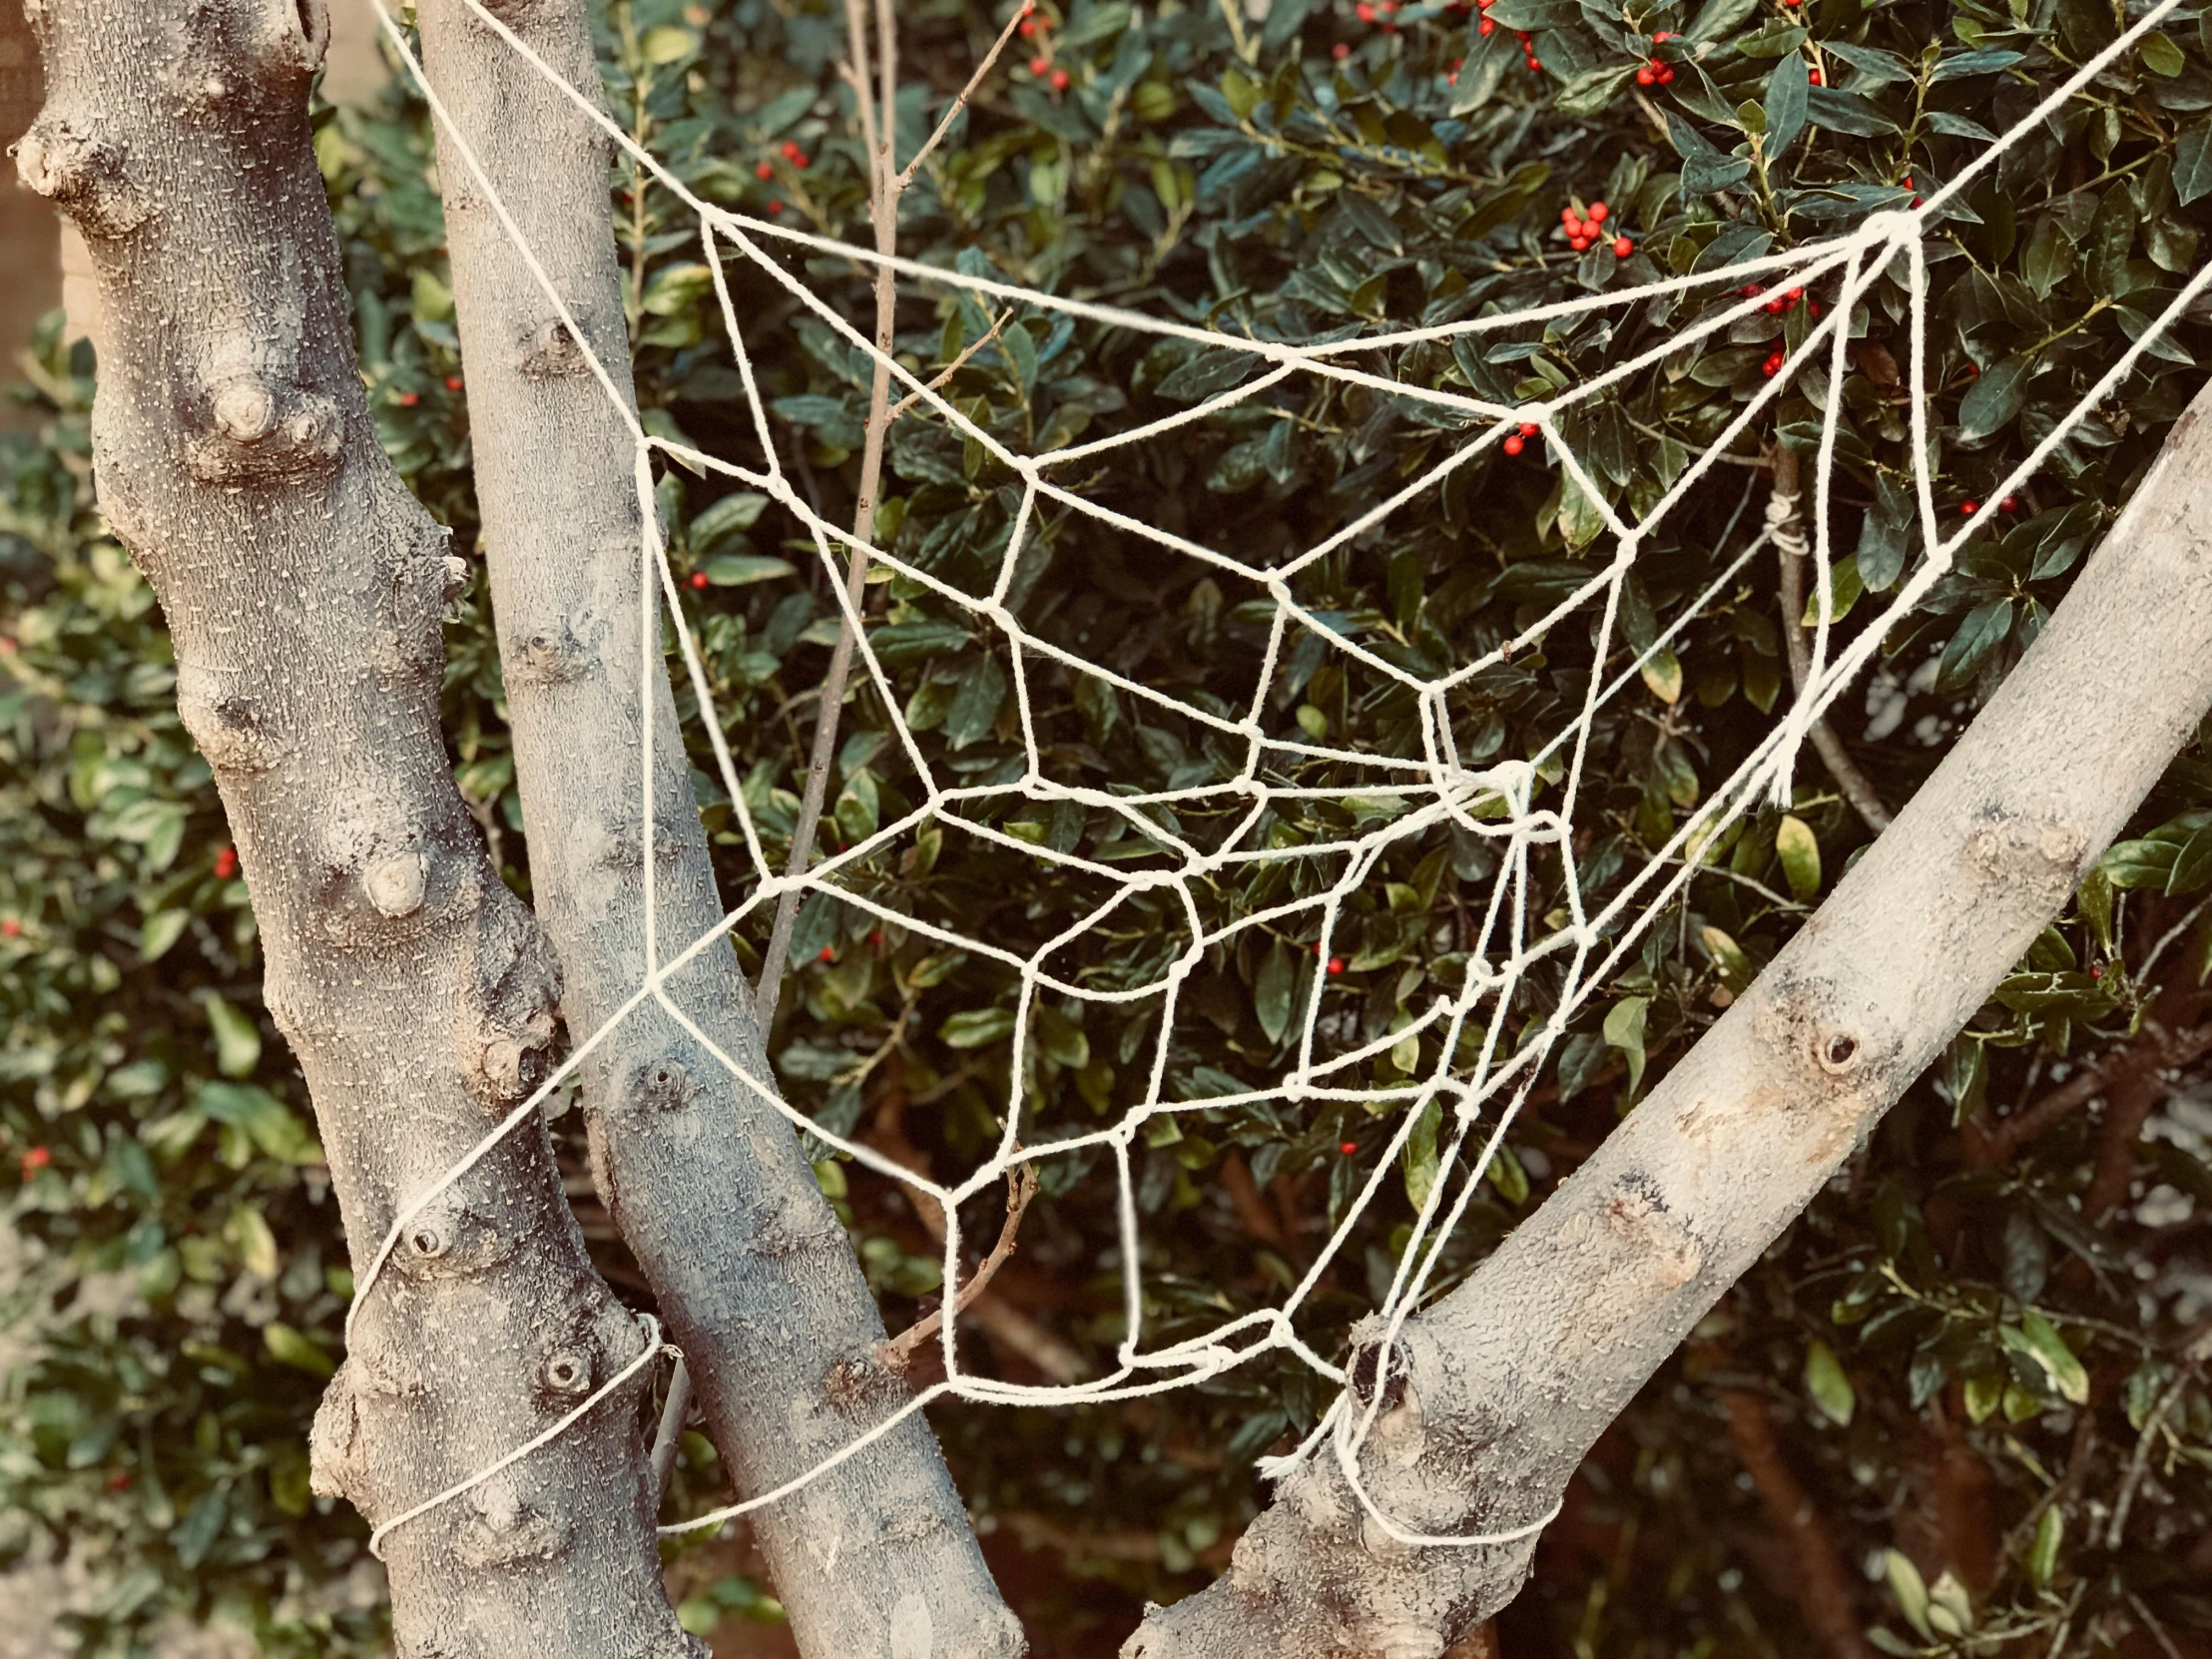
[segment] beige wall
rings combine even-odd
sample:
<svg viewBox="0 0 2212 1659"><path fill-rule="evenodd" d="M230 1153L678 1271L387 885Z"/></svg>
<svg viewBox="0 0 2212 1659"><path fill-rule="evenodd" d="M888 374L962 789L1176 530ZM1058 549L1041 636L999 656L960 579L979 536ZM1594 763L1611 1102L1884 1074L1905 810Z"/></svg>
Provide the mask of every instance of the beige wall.
<svg viewBox="0 0 2212 1659"><path fill-rule="evenodd" d="M85 249L70 228L60 227L46 204L17 184L12 166L0 171L0 381L12 377L15 358L28 341L37 318L58 303L66 305L73 336L96 333L96 297ZM380 30L372 0L331 0L332 35L323 82L323 95L340 104L365 102L385 82L388 72L379 48ZM0 0L0 149L15 141L35 117L40 95L39 61L18 0ZM0 405L0 421L10 418L12 406Z"/></svg>
<svg viewBox="0 0 2212 1659"><path fill-rule="evenodd" d="M12 164L0 166L0 381L15 378L15 359L27 344L36 319L59 300L61 287L56 250L55 219L45 202L18 184ZM19 0L0 0L0 149L13 144L34 120L41 97L41 80L37 55ZM27 417L11 403L0 402L0 422L20 422Z"/></svg>

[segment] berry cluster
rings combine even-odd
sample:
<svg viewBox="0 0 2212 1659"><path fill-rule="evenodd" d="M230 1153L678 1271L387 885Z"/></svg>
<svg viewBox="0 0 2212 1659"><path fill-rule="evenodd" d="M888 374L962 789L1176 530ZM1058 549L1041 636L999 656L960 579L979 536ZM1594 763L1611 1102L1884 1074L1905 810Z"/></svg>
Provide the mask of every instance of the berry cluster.
<svg viewBox="0 0 2212 1659"><path fill-rule="evenodd" d="M1600 201L1592 204L1584 215L1571 204L1561 210L1561 230L1571 249L1578 254L1584 252L1602 240L1601 229L1611 214L1607 203ZM1612 240L1611 249L1616 258L1625 260L1634 253L1634 244L1626 235L1618 235Z"/></svg>
<svg viewBox="0 0 2212 1659"><path fill-rule="evenodd" d="M1035 16L1033 4L1024 7L1024 15L1019 30L1021 37L1036 42L1036 50L1027 62L1027 69L1032 76L1046 83L1055 94L1064 93L1072 82L1067 70L1054 68L1050 34L1051 22L1049 17Z"/></svg>
<svg viewBox="0 0 2212 1659"><path fill-rule="evenodd" d="M220 848L215 855L213 862L213 872L218 879L227 881L236 877L240 866L239 855L235 846L227 844Z"/></svg>
<svg viewBox="0 0 2212 1659"><path fill-rule="evenodd" d="M1528 440L1538 435L1540 428L1536 422L1522 422L1517 431L1506 436L1500 446L1507 456L1517 456L1522 453Z"/></svg>

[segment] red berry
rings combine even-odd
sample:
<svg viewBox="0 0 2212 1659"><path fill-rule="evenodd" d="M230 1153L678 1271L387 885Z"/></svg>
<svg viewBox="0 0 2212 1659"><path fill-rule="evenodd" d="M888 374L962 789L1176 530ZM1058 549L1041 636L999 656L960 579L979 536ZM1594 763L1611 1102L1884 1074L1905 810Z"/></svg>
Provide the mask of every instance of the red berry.
<svg viewBox="0 0 2212 1659"><path fill-rule="evenodd" d="M1569 240L1572 251L1579 253L1584 252L1591 246L1591 239L1586 236L1577 236Z"/></svg>
<svg viewBox="0 0 2212 1659"><path fill-rule="evenodd" d="M1770 355L1763 363L1762 370L1766 376L1771 377L1780 371L1785 361L1784 353L1778 351Z"/></svg>
<svg viewBox="0 0 2212 1659"><path fill-rule="evenodd" d="M217 851L213 863L213 869L218 878L227 880L236 875L239 867L239 856L235 847L227 845Z"/></svg>
<svg viewBox="0 0 2212 1659"><path fill-rule="evenodd" d="M835 954L833 947L825 945L818 954L818 960L825 963L834 962Z"/></svg>
<svg viewBox="0 0 2212 1659"><path fill-rule="evenodd" d="M450 392L457 393L463 391L464 381L459 375L453 375L445 377L444 386Z"/></svg>
<svg viewBox="0 0 2212 1659"><path fill-rule="evenodd" d="M38 1170L50 1167L52 1160L51 1150L42 1145L30 1148L21 1155L21 1167L26 1177Z"/></svg>
<svg viewBox="0 0 2212 1659"><path fill-rule="evenodd" d="M1054 70L1050 78L1050 86L1054 92L1065 92L1071 83L1071 78L1068 72L1064 70Z"/></svg>
<svg viewBox="0 0 2212 1659"><path fill-rule="evenodd" d="M419 394L411 391L406 391L397 394L396 401L400 406L411 407L418 405L420 400Z"/></svg>
<svg viewBox="0 0 2212 1659"><path fill-rule="evenodd" d="M1374 7L1365 0L1355 6L1356 14L1359 21L1366 23L1374 23L1376 15Z"/></svg>
<svg viewBox="0 0 2212 1659"><path fill-rule="evenodd" d="M2018 500L2016 496L2008 495L2000 501L2000 510L2007 513L2016 512L2018 505Z"/></svg>
<svg viewBox="0 0 2212 1659"><path fill-rule="evenodd" d="M1617 237L1612 246L1612 251L1617 259L1625 260L1633 254L1634 247L1630 239L1625 236Z"/></svg>
<svg viewBox="0 0 2212 1659"><path fill-rule="evenodd" d="M1523 452L1525 441L1518 433L1505 436L1501 446L1505 454L1509 456L1516 456Z"/></svg>
<svg viewBox="0 0 2212 1659"><path fill-rule="evenodd" d="M1587 215L1588 222L1593 225L1602 225L1607 219L1609 215L1608 205L1601 201L1592 204Z"/></svg>
<svg viewBox="0 0 2212 1659"><path fill-rule="evenodd" d="M1563 208L1560 213L1560 221L1563 226L1573 227L1579 217L1575 209L1571 205Z"/></svg>
<svg viewBox="0 0 2212 1659"><path fill-rule="evenodd" d="M0 918L0 936L13 938L21 935L23 929L20 920L12 916Z"/></svg>
<svg viewBox="0 0 2212 1659"><path fill-rule="evenodd" d="M1649 65L1638 69L1635 74L1635 79L1638 86L1646 88L1656 85L1657 79L1656 75Z"/></svg>
<svg viewBox="0 0 2212 1659"><path fill-rule="evenodd" d="M767 204L766 211L772 216L780 215L784 209L784 203L779 200L773 200Z"/></svg>
<svg viewBox="0 0 2212 1659"><path fill-rule="evenodd" d="M1334 44L1332 48L1332 56L1340 61L1350 56L1351 49L1348 43L1340 41ZM1486 19L1482 25L1482 33L1487 34L1493 26Z"/></svg>
<svg viewBox="0 0 2212 1659"><path fill-rule="evenodd" d="M1533 72L1541 72L1542 66L1540 60L1531 55L1526 61L1529 69Z"/></svg>
<svg viewBox="0 0 2212 1659"><path fill-rule="evenodd" d="M1037 25L1034 20L1026 20L1021 23L1018 31L1022 38L1033 38L1037 30Z"/></svg>
<svg viewBox="0 0 2212 1659"><path fill-rule="evenodd" d="M810 158L802 152L791 157L792 164L796 170L804 171L810 166Z"/></svg>
<svg viewBox="0 0 2212 1659"><path fill-rule="evenodd" d="M1344 972L1346 966L1342 957L1331 956L1327 964L1327 972L1331 975L1338 975Z"/></svg>
<svg viewBox="0 0 2212 1659"><path fill-rule="evenodd" d="M1658 79L1661 84L1670 84L1676 78L1674 69L1669 65L1661 64L1658 73Z"/></svg>
<svg viewBox="0 0 2212 1659"><path fill-rule="evenodd" d="M1029 71L1032 75L1041 77L1047 74L1050 68L1050 60L1045 56L1040 54L1031 58L1028 64Z"/></svg>
<svg viewBox="0 0 2212 1659"><path fill-rule="evenodd" d="M1674 38L1673 31L1661 30L1653 33L1651 38L1654 43L1663 43Z"/></svg>
<svg viewBox="0 0 2212 1659"><path fill-rule="evenodd" d="M772 162L764 160L758 164L755 171L758 178L765 181L773 178L775 169Z"/></svg>
<svg viewBox="0 0 2212 1659"><path fill-rule="evenodd" d="M1347 1157L1355 1156L1359 1150L1357 1141L1348 1140L1340 1143L1340 1154Z"/></svg>
<svg viewBox="0 0 2212 1659"><path fill-rule="evenodd" d="M1972 516L1978 509L1979 503L1970 499L1961 503L1960 511L1962 516Z"/></svg>
<svg viewBox="0 0 2212 1659"><path fill-rule="evenodd" d="M1817 87L1825 85L1823 72L1817 67L1810 70L1809 75L1810 84Z"/></svg>
<svg viewBox="0 0 2212 1659"><path fill-rule="evenodd" d="M689 585L695 590L705 590L710 584L710 579L703 570L692 574L689 579Z"/></svg>
<svg viewBox="0 0 2212 1659"><path fill-rule="evenodd" d="M1522 422L1519 428L1520 435L1525 438L1535 437L1541 429L1538 422Z"/></svg>
<svg viewBox="0 0 2212 1659"><path fill-rule="evenodd" d="M1766 302L1763 309L1772 314L1782 314L1788 307L1787 300L1779 296Z"/></svg>

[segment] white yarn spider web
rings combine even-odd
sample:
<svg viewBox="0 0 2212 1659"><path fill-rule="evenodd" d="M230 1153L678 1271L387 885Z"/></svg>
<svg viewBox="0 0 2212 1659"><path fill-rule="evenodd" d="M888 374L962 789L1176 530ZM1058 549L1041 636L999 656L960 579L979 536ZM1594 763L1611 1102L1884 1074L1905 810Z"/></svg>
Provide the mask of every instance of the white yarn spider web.
<svg viewBox="0 0 2212 1659"><path fill-rule="evenodd" d="M1941 533L1930 473L1926 237L1944 207L2181 4L2162 0L1918 207L1877 213L1846 235L1716 270L1458 321L1307 345L1253 338L897 259L723 209L698 197L477 0L466 0L478 17L694 215L764 462L753 468L647 432L596 355L589 365L630 431L642 523L644 669L656 673L665 603L752 868L752 887L717 929L671 948L654 934L651 693L642 770L647 974L627 1002L474 1150L404 1207L355 1290L359 1310L409 1221L543 1103L620 1021L651 999L796 1126L942 1209L944 1303L954 1306L964 1262L958 1207L1026 1163L1101 1149L1115 1169L1125 1330L1112 1373L1070 1384L1021 1384L962 1371L955 1319L941 1323L944 1380L798 1479L661 1531L688 1535L795 1492L940 1397L1030 1406L1124 1399L1197 1384L1279 1350L1342 1388L1347 1372L1303 1340L1295 1318L1339 1256L1431 1102L1446 1108L1450 1132L1374 1326L1386 1357L1566 1026L1701 868L1698 853L1763 801L1788 806L1797 751L1812 728L1973 537L2212 282L2208 264L1980 505ZM1576 875L1576 815L1593 721L1771 542L1760 532L1658 637L1609 676L1625 583L1646 537L1807 367L1823 358L1830 389L1845 382L1849 317L1872 282L1902 263L1910 301L1908 383L1922 559L1879 612L1844 643L1834 638L1829 523L1840 398L1828 393L1810 492L1817 621L1807 685L1760 743L1604 905L1587 908ZM731 256L773 281L869 363L885 363L905 396L1020 480L1020 503L990 591L974 594L878 545L866 557L968 617L1008 655L1026 765L1016 781L962 786L936 778L844 582L839 558L860 544L817 511L784 471L727 276ZM997 1148L957 1184L939 1184L809 1118L715 1044L666 990L668 977L796 886L1001 966L1018 980L1008 1098ZM911 811L793 878L776 870L754 822L656 520L656 456L760 490L807 528L924 800ZM1463 975L1404 1027L1363 1044L1324 1020L1325 975L1312 975L1292 1069L1252 1090L1193 1099L1165 1098L1177 1007L1207 951L1251 929L1319 921L1321 955L1334 950L1349 897L1374 880L1387 850L1448 826L1487 841L1498 862ZM1397 1117L1387 1146L1316 1261L1282 1302L1160 1347L1145 1346L1144 1257L1131 1151L1155 1119L1280 1101L1345 1102ZM1658 344L1540 402L1510 405L1357 368L1352 357L1737 287L1753 278L1835 284L1835 298L1776 372L1640 518L1615 510L1569 442L1559 419L1759 309L1754 293L1674 324ZM1302 599L1301 578L1528 422L1601 518L1614 556L1511 640L1432 679L1408 672ZM1302 375L1331 379L1457 417L1468 428L1444 456L1326 538L1273 564L1257 564L1119 513L1068 482L1071 467L1217 415ZM1254 357L1265 371L1178 414L1033 454L1013 451L872 341L775 257L780 250L890 270L912 284ZM1008 595L1043 510L1083 516L1251 589L1273 605L1271 632L1243 715L1219 713L1119 674L1025 628ZM932 822L1096 882L1105 895L1034 950L1020 952L890 907L845 879ZM1152 793L1112 793L1056 776L1039 739L1031 676L1056 668L1084 674L1205 730L1244 755L1233 773ZM1090 1133L1023 1145L1022 1080L1041 994L1098 1003L1161 1002L1144 1102ZM1463 763L1448 704L1453 693L1584 610L1594 611L1595 664L1581 707L1534 757ZM1271 724L1268 691L1288 650L1305 639L1412 697L1421 728L1418 760L1327 744ZM1054 959L1142 892L1170 898L1188 928L1172 961L1150 982L1108 990L1061 971ZM1118 816L1168 861L1135 870L1018 837L970 811L1013 800ZM1363 1411L1340 1398L1296 1453L1261 1465L1279 1476L1327 1443L1372 1519L1404 1544L1465 1546L1524 1538L1552 1517L1503 1533L1431 1535L1407 1529L1381 1511L1360 1480L1357 1455L1384 1395L1378 1384ZM1245 913L1228 912L1204 890L1216 876L1283 859L1340 862L1324 892ZM387 37L573 338L591 349L385 6L376 0ZM1275 803L1320 800L1345 808L1354 829L1320 844L1256 845L1251 834ZM372 1542L548 1442L628 1382L662 1347L655 1327L646 1354L545 1432L488 1468L381 1525ZM1499 1042L1517 989L1540 962L1561 974L1554 1010L1510 1051ZM1566 870L1564 924L1533 914L1530 857L1550 848ZM1437 1058L1399 1085L1366 1082L1373 1061L1410 1036ZM1183 830L1175 810L1228 813L1234 827L1208 837ZM1324 789L1276 781L1323 763L1361 780Z"/></svg>

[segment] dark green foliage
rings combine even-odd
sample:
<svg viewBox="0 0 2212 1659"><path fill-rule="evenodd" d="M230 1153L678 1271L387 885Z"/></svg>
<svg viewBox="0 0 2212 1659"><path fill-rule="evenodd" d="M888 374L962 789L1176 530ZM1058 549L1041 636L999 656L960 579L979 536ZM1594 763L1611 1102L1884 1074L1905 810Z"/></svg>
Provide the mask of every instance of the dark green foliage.
<svg viewBox="0 0 2212 1659"><path fill-rule="evenodd" d="M2205 1123L2183 1109L2155 1118L2140 1180L2163 1185L2107 1217L2085 1213L2100 1164L2127 1175L2139 1122L2077 1110L1992 1163L1961 1118L2001 1119L2062 1075L2202 1018L2206 936L2189 907L2212 884L2212 772L2192 749L2123 842L1943 1062L1591 1459L1544 1556L1538 1584L1508 1617L1506 1652L1700 1656L1809 1652L1792 1587L1800 1576L1738 1478L1718 1386L1766 1396L1850 1573L1893 1547L1920 1565L1866 1584L1861 1620L1948 1652L2139 1652L2152 1618L2182 1643L2212 1633L2212 1409L2190 1327L2210 1309ZM1697 11L1504 0L1370 12L1277 0L1260 21L1237 8L1045 11L921 177L902 220L902 253L1270 338L1513 311L1832 235L1955 176L2117 21L2090 0L1870 7L1707 0ZM147 1300L68 1323L24 1388L0 1463L11 1525L114 1542L116 1639L171 1605L259 1619L274 1644L325 1652L360 1632L310 1613L302 1589L350 1566L360 1529L302 1497L300 1440L336 1329L343 1259L275 1034L255 1025L253 926L241 890L213 873L224 834L205 773L172 713L148 596L90 515L83 460L87 386L52 358L42 450L8 450L6 910L23 932L0 941L10 1167L33 1145L53 1164L24 1181L29 1294L67 1297L117 1271ZM2212 84L2198 13L2171 13L2151 43L1978 179L1929 242L1932 422L1938 511L1981 500L2180 289L2207 222ZM1202 1583L1262 1497L1254 1456L1298 1434L1328 1402L1303 1369L1273 1359L1129 1411L950 1408L937 1415L964 1489L1046 1652L1107 1651L1152 1597ZM1774 953L1867 837L1809 757L1790 813L1764 809L1701 852L1706 868L1576 1017L1486 1189L1446 1249L1448 1285L1578 1160ZM1008 599L1032 633L1134 682L1169 690L1190 716L1030 656L1023 665L1047 769L1123 795L1218 783L1244 764L1203 715L1242 718L1274 609L1255 584L1043 505ZM1012 974L912 928L817 898L802 913L773 1049L790 1095L826 1127L918 1157L941 1179L988 1155L1009 1088ZM1887 642L1872 728L1854 695L1837 725L1894 806L2032 639L2201 380L2187 323L2070 437ZM842 25L830 9L615 0L606 70L616 117L708 199L851 241L865 239L860 147L833 65ZM1193 1100L1263 1088L1289 1065L1318 970L1328 1042L1353 1049L1405 1028L1464 964L1496 861L1480 839L1404 835L1348 901L1319 957L1319 913L1246 929L1194 974L1174 1017L1162 1098ZM1396 1114L1272 1098L1159 1121L1136 1154L1153 1342L1278 1303L1302 1275L1400 1127ZM1298 597L1369 651L1432 677L1536 620L1611 556L1589 503L1537 445L1484 455L1296 577ZM1297 377L1064 482L1132 519L1275 565L1374 508L1470 435L1417 399ZM1644 545L1609 652L1610 673L1677 619L1739 551L1763 500L1760 445L1817 442L1823 405L1841 408L1833 605L1846 631L1921 558L1907 451L1910 360L1902 267L1875 282L1848 376L1815 365ZM662 488L685 590L749 806L780 867L834 634L821 555L766 498L673 471ZM1749 566L1601 713L1589 737L1576 874L1600 904L1649 863L1770 727L1787 685L1773 572ZM345 240L371 401L396 462L467 548L474 535L450 295L425 131L397 99L375 117L331 117L317 144ZM996 329L946 394L1017 450L1091 438L1184 408L1243 381L1243 358L911 289L898 347L929 375ZM618 167L615 196L649 425L757 465L695 227L660 188ZM1833 280L1575 408L1567 438L1616 507L1642 512L1713 443ZM1020 775L1007 645L969 612L896 578L875 588L871 640L905 724L937 777L987 787ZM1098 904L1110 889L942 822L918 825L844 883L895 914L1021 950ZM863 416L865 360L793 297L736 261L739 309L787 466L830 519L848 518ZM1122 1336L1110 1178L1095 1149L1048 1160L1003 1301L1096 1373ZM987 592L1020 499L1019 482L922 410L894 427L879 539L936 577ZM1378 376L1500 399L1546 399L1663 340L1705 299L1516 326L1363 360ZM1033 1067L1020 1081L1030 1144L1095 1129L1146 1097L1159 999L1034 1010ZM1540 758L1601 666L1585 612L1461 687L1450 703L1462 759ZM1320 639L1290 638L1258 715L1270 734L1415 758L1411 699ZM528 890L482 587L454 609L446 718L465 790L511 879ZM1435 1178L1439 1124L1420 1119L1301 1321L1326 1354L1387 1287L1417 1199ZM824 847L841 850L913 812L923 795L879 687L847 705ZM820 1167L896 1328L939 1288L928 1230L886 1182L828 1157ZM1147 983L1189 942L1186 917L1161 893L1138 893L1053 960L1090 989ZM1016 842L1165 868L1159 839L1106 811L1001 798L961 810ZM996 25L952 3L903 7L909 155ZM1209 927L1313 895L1342 862L1206 883ZM1393 822L1381 788L1362 806L1280 801L1256 833L1313 844ZM680 1562L702 1628L729 1612L774 1613L718 1556ZM727 893L747 892L749 870L697 719L690 720ZM1539 968L1503 1015L1485 1013L1510 1054L1564 994ZM792 269L847 317L865 316L865 276L824 257ZM1215 806L1146 809L1155 830L1212 846L1240 817ZM1045 1351L971 1337L968 1364L1023 1382ZM1380 1052L1366 1080L1400 1083L1438 1056L1417 1033ZM691 1440L675 1507L721 1499L713 1456ZM1563 914L1556 850L1531 859L1528 915ZM1604 200L1609 240L1577 255L1557 212ZM1126 1614L1089 1589L1034 1590L1069 1571L1129 1592ZM1342 792L1350 776L1319 761L1273 780ZM603 1261L632 1290L626 1258L601 1236ZM2107 1540L2112 1505L2131 1492L2124 1536Z"/></svg>

